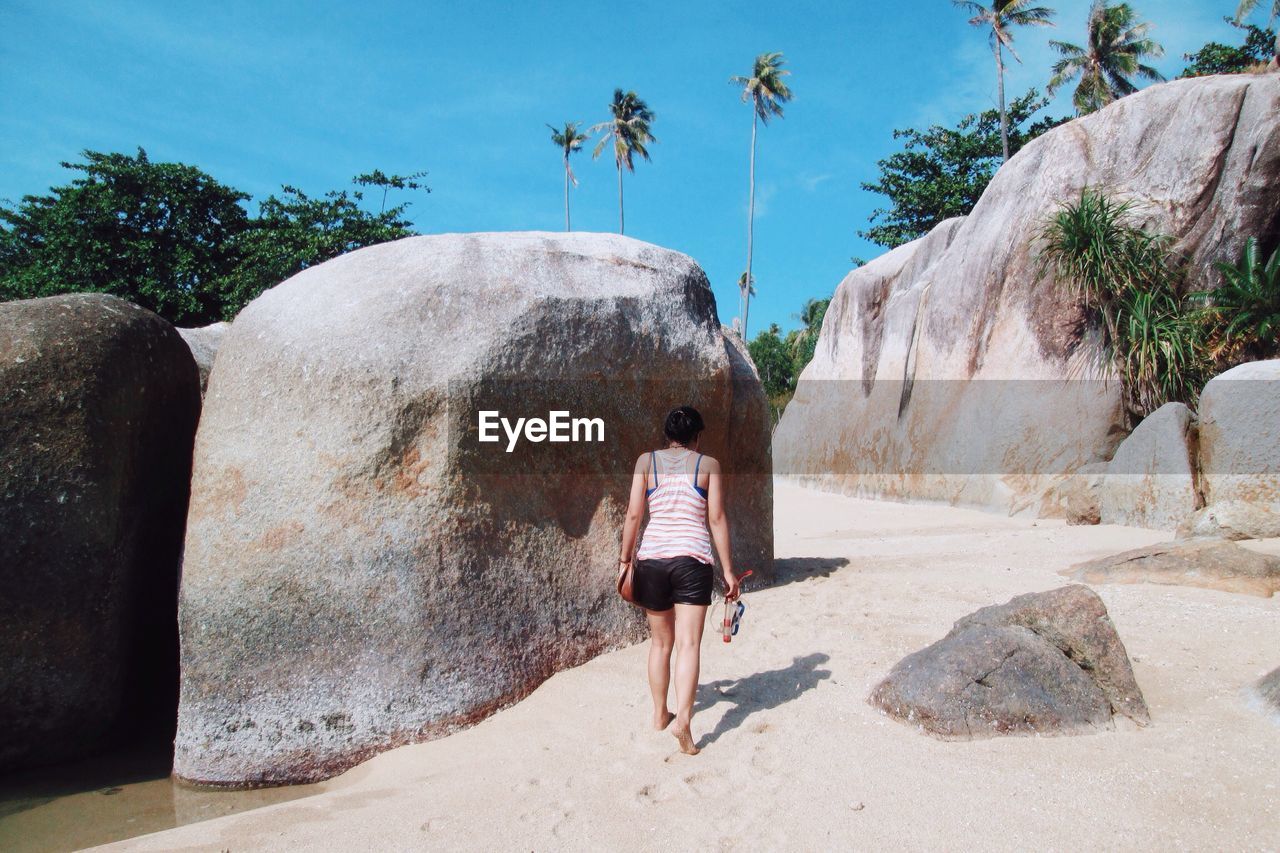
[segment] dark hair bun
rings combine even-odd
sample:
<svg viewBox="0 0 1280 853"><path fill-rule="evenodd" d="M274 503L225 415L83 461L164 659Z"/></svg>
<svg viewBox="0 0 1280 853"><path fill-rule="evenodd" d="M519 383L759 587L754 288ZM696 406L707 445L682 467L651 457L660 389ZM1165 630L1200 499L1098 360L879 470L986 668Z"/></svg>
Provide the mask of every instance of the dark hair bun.
<svg viewBox="0 0 1280 853"><path fill-rule="evenodd" d="M669 413L665 419L664 430L667 439L680 444L687 444L696 438L698 434L704 430L704 422L699 412L691 406L680 406Z"/></svg>

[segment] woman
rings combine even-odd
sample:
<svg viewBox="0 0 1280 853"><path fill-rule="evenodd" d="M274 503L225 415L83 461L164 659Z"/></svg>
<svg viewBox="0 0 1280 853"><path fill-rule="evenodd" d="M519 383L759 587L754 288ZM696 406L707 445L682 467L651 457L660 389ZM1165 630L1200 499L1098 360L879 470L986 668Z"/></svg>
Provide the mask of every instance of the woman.
<svg viewBox="0 0 1280 853"><path fill-rule="evenodd" d="M668 413L664 424L667 448L643 454L636 461L622 541L619 575L635 560L633 582L635 602L645 609L651 636L648 664L648 678L654 706L653 725L660 731L673 723L672 731L684 753L697 754L690 726L699 674L700 647L707 608L711 602L714 575L712 541L719 556L728 600L738 598L738 581L732 569L729 530L724 510L721 466L716 459L697 453L699 435L705 427L698 411L685 405ZM673 648L676 654L675 685L677 711L672 715L667 704ZM650 521L638 551L633 551L647 500Z"/></svg>

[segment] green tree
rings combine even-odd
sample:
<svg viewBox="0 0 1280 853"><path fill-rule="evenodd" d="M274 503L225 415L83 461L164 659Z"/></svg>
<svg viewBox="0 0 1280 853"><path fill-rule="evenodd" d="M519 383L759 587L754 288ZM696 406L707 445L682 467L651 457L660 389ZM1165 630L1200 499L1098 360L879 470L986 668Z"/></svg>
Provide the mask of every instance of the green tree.
<svg viewBox="0 0 1280 853"><path fill-rule="evenodd" d="M620 234L625 233L623 190L623 167L634 174L634 156L639 155L649 162L648 145L659 141L651 134L650 127L656 118L645 102L632 91L625 92L621 89L615 89L613 99L609 106L611 118L589 128L588 133L603 133L593 153L593 158L598 158L611 141L618 175Z"/></svg>
<svg viewBox="0 0 1280 853"><path fill-rule="evenodd" d="M204 324L222 316L222 282L238 265L234 244L251 223L241 203L249 196L221 183L199 169L177 163L153 163L141 147L135 155L82 151L83 162L62 162L62 167L82 174L67 185L54 187L44 196L26 195L16 208L0 207L0 299L31 298L69 292L109 292L149 309L177 324Z"/></svg>
<svg viewBox="0 0 1280 853"><path fill-rule="evenodd" d="M754 282L751 274L752 266L755 171L757 129L759 124L767 125L770 117L783 117L783 105L792 98L792 94L784 79L792 72L781 67L786 63L781 52L768 52L756 55L751 76L746 77L737 75L730 78L730 83L742 87L742 102L752 104L752 125L749 178L749 204L748 217L746 281ZM742 334L747 335L750 296L752 292L750 288L742 287Z"/></svg>
<svg viewBox="0 0 1280 853"><path fill-rule="evenodd" d="M1021 59L1013 48L1012 28L1016 26L1052 26L1053 9L1047 7L1029 5L1034 0L993 0L989 7L972 0L953 0L953 4L973 14L970 25L991 29L989 37L997 68L999 109L1002 146L1002 162L1007 162L1011 154L1009 142L1009 123L1005 104L1003 51L1006 47L1015 60L1021 63Z"/></svg>
<svg viewBox="0 0 1280 853"><path fill-rule="evenodd" d="M1240 23L1261 4L1259 0L1240 0L1235 17L1236 23ZM1272 65L1280 64L1280 30L1277 30L1273 48L1273 60ZM1272 0L1268 23L1269 27L1280 14L1280 0Z"/></svg>
<svg viewBox="0 0 1280 853"><path fill-rule="evenodd" d="M570 155L581 149L583 143L589 138L587 134L579 132L578 128L579 122L566 122L561 130L549 124L545 125L552 131L551 140L562 152L563 157L564 183L565 231L571 231L570 206L570 182L576 188L578 182L572 171L570 163Z"/></svg>
<svg viewBox="0 0 1280 853"><path fill-rule="evenodd" d="M292 186L284 185L280 196L272 195L259 204L259 214L250 227L239 234L234 244L239 263L225 283L223 319L230 319L246 304L264 291L303 270L353 250L414 235L409 222L403 218L407 203L387 208L376 214L363 210L358 204L364 199L360 191L330 191L322 197L312 197Z"/></svg>
<svg viewBox="0 0 1280 853"><path fill-rule="evenodd" d="M827 309L832 299L811 299L806 301L798 317L802 325L801 329L793 333L791 344L795 376L797 381L804 369L813 359Z"/></svg>
<svg viewBox="0 0 1280 853"><path fill-rule="evenodd" d="M1063 57L1052 67L1053 75L1048 85L1050 95L1071 81L1080 78L1072 98L1077 112L1082 115L1095 111L1120 98L1138 90L1133 78L1162 82L1163 77L1154 67L1142 63L1146 57L1163 57L1163 47L1147 36L1151 24L1138 21L1136 14L1128 3L1111 4L1103 0L1093 0L1087 23L1087 42L1085 47L1052 39L1049 44Z"/></svg>
<svg viewBox="0 0 1280 853"><path fill-rule="evenodd" d="M894 139L905 139L905 149L879 161L880 177L874 182L861 184L863 189L887 196L891 205L875 210L869 219L873 227L857 233L865 239L890 249L923 236L945 219L970 213L1002 162L1001 113L993 110L965 117L953 129L936 125L926 130L906 129L894 130ZM1012 153L1067 119L1043 118L1023 128L1047 103L1034 89L1010 103L1007 113L1009 146Z"/></svg>
<svg viewBox="0 0 1280 853"><path fill-rule="evenodd" d="M796 376L791 348L781 335L777 324L771 324L768 330L760 332L748 345L748 351L758 371L769 402L772 423L776 425L794 392Z"/></svg>
<svg viewBox="0 0 1280 853"><path fill-rule="evenodd" d="M430 194L431 188L419 181L429 173L425 171L419 171L409 175L385 174L380 170L376 169L371 172L358 175L353 179L353 183L360 186L370 186L379 187L383 189L380 212L385 212L387 196L389 189L406 190L416 190L421 189Z"/></svg>
<svg viewBox="0 0 1280 853"><path fill-rule="evenodd" d="M1276 32L1270 29L1263 29L1256 26L1237 23L1230 18L1223 18L1228 23L1245 32L1245 42L1237 47L1210 41L1193 54L1186 54L1182 57L1190 63L1179 76L1185 78L1224 74L1244 73L1269 61L1273 55Z"/></svg>

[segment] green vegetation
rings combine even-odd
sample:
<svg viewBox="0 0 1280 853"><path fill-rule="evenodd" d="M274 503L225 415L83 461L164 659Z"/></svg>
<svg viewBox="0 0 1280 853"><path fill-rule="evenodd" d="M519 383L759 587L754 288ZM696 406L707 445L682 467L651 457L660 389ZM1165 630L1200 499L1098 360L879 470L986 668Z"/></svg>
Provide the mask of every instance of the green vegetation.
<svg viewBox="0 0 1280 853"><path fill-rule="evenodd" d="M756 55L751 76L747 77L734 75L729 82L742 87L742 102L751 102L753 110L749 181L749 203L746 271L740 281L742 334L747 335L750 296L754 294L752 267L756 144L758 124L767 124L772 116L783 117L783 105L793 97L784 79L792 72L781 68L786 63L781 52L769 52Z"/></svg>
<svg viewBox="0 0 1280 853"><path fill-rule="evenodd" d="M809 299L798 316L804 326L800 329L791 331L784 338L777 324L772 324L768 330L759 333L748 345L748 350L758 370L769 401L772 422L776 425L795 391L796 385L803 370L813 358L826 311L831 299Z"/></svg>
<svg viewBox="0 0 1280 853"><path fill-rule="evenodd" d="M83 151L84 162L61 165L82 175L67 185L51 188L48 195L24 197L16 209L0 205L0 299L24 299L73 292L109 292L147 308L178 325L199 325L232 317L260 292L305 268L354 249L411 235L402 204L373 214L360 209L361 192L334 191L315 199L288 185L261 203L258 217L250 217L242 205L250 196L223 184L197 168L178 163L154 163L141 148L136 155ZM388 176L376 171L356 178L367 186L418 188L415 176Z"/></svg>
<svg viewBox="0 0 1280 853"><path fill-rule="evenodd" d="M650 126L656 118L645 102L638 97L634 91L625 92L621 89L615 89L613 99L609 106L611 118L590 128L589 133L603 133L593 153L593 158L598 158L611 140L618 174L620 234L625 233L625 224L623 198L623 167L634 173L634 156L638 154L646 160L651 160L647 145L658 141L650 132Z"/></svg>
<svg viewBox="0 0 1280 853"><path fill-rule="evenodd" d="M1125 408L1134 422L1172 399L1193 404L1208 370L1202 328L1178 294L1182 270L1171 250L1171 237L1147 233L1131 223L1132 203L1114 201L1095 189L1085 188L1078 201L1065 203L1042 228L1041 273L1052 272L1057 282L1070 288L1096 320L1100 318L1103 334L1102 353L1123 382Z"/></svg>
<svg viewBox="0 0 1280 853"><path fill-rule="evenodd" d="M1047 7L1029 5L1033 0L996 0L988 7L972 0L953 0L953 4L972 13L971 25L990 29L990 41L997 67L999 108L1002 148L1002 160L1007 162L1012 153L1009 142L1009 122L1005 102L1003 49L1007 48L1014 59L1022 63L1013 46L1012 28L1016 26L1050 26L1054 10Z"/></svg>
<svg viewBox="0 0 1280 853"><path fill-rule="evenodd" d="M1260 0L1240 0L1235 16L1235 23L1242 23L1244 18L1261 5ZM1280 14L1280 0L1272 0L1268 23L1269 27ZM1273 57L1275 61L1280 62L1280 31L1278 31L1274 42Z"/></svg>
<svg viewBox="0 0 1280 853"><path fill-rule="evenodd" d="M1226 22L1245 32L1245 42L1237 47L1212 42L1206 43L1198 52L1184 55L1184 59L1190 63L1179 77L1187 78L1221 74L1245 73L1264 66L1272 58L1276 36L1275 31L1238 23L1229 18L1223 18Z"/></svg>
<svg viewBox="0 0 1280 853"><path fill-rule="evenodd" d="M1073 79L1080 78L1072 99L1077 111L1081 115L1098 110L1117 99L1137 91L1133 78L1140 78L1151 81L1163 81L1163 77L1154 67L1142 63L1146 57L1163 57L1163 47L1147 36L1151 24L1139 22L1133 9L1126 3L1111 4L1103 0L1094 0L1087 22L1087 42L1085 47L1051 39L1050 44L1062 57L1053 67L1053 76L1048 85L1050 96Z"/></svg>
<svg viewBox="0 0 1280 853"><path fill-rule="evenodd" d="M551 140L562 152L563 156L564 179L565 231L571 231L570 206L570 182L575 187L579 184L572 171L570 163L570 155L581 149L583 143L589 138L587 134L578 131L578 122L566 122L561 130L549 124L546 126L552 131Z"/></svg>
<svg viewBox="0 0 1280 853"><path fill-rule="evenodd" d="M1276 249L1264 264L1257 239L1249 237L1238 265L1220 262L1215 266L1224 278L1218 289L1189 293L1189 299L1201 306L1196 316L1205 324L1210 357L1225 367L1248 361L1275 357L1280 351L1280 246Z"/></svg>
<svg viewBox="0 0 1280 853"><path fill-rule="evenodd" d="M863 183L861 188L887 196L891 206L875 210L870 217L871 228L858 234L871 242L892 248L923 236L945 219L970 213L1002 162L1003 141L1000 112L991 110L978 115L967 115L953 129L935 125L927 130L903 129L894 131L894 138L906 139L904 149L879 162L880 178L873 183ZM1033 89L1008 105L1006 128L1011 153L1068 119L1043 118L1022 129L1048 102Z"/></svg>

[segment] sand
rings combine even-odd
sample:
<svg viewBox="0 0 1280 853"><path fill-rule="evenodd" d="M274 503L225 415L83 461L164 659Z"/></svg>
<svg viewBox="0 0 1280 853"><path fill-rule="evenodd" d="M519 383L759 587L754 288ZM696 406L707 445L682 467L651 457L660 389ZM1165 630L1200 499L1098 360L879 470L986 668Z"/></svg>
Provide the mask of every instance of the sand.
<svg viewBox="0 0 1280 853"><path fill-rule="evenodd" d="M864 697L898 659L944 635L955 619L981 606L1065 583L1056 573L1071 563L1168 539L1167 532L996 516L972 510L852 499L779 484L776 494L780 583L745 595L748 609L740 635L729 646L708 633L694 733L702 754L682 756L670 734L650 730L643 644L611 653L549 680L524 701L453 737L387 752L326 784L324 793L134 839L105 848L122 850L379 849L509 850L906 848L1075 849L1084 847L1258 849L1280 846L1280 722L1251 708L1245 687L1280 663L1280 599L1148 584L1097 586L1127 647L1154 721L1144 730L1122 721L1114 732L1079 737L1009 738L960 743L939 742L870 708Z"/></svg>

